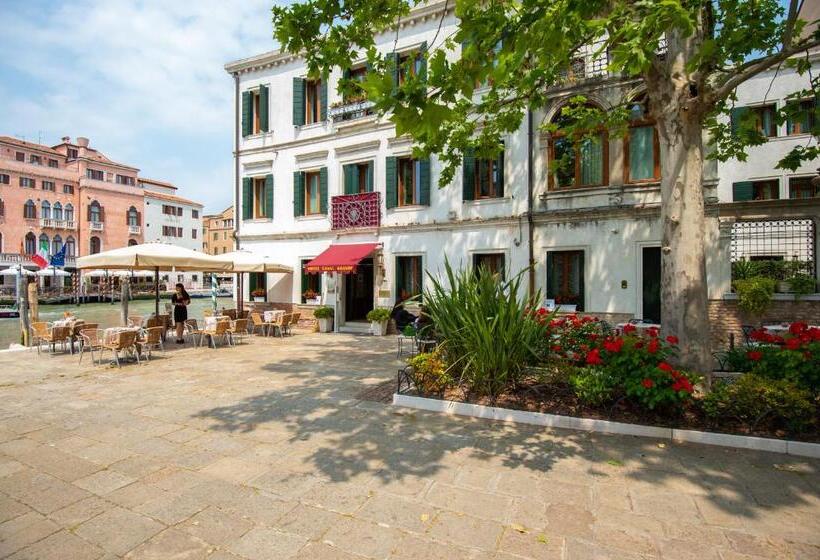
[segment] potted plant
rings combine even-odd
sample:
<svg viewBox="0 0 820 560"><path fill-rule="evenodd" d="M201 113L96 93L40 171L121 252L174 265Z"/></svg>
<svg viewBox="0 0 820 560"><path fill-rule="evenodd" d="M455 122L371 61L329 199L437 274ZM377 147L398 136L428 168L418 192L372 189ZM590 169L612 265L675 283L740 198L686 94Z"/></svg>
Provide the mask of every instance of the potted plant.
<svg viewBox="0 0 820 560"><path fill-rule="evenodd" d="M367 320L371 322L371 333L377 336L382 336L386 335L388 322L390 318L390 310L383 308L373 308L366 316Z"/></svg>
<svg viewBox="0 0 820 560"><path fill-rule="evenodd" d="M334 311L332 307L326 306L320 306L314 310L314 318L316 318L319 326L319 332L324 333L331 332L333 328Z"/></svg>
<svg viewBox="0 0 820 560"><path fill-rule="evenodd" d="M254 302L263 302L265 301L266 291L263 289L259 288L252 291L251 294L252 297Z"/></svg>
<svg viewBox="0 0 820 560"><path fill-rule="evenodd" d="M734 287L738 297L738 305L741 310L755 317L761 317L771 304L776 285L776 281L770 278L766 278L761 276L757 276L743 280L738 280L734 282Z"/></svg>
<svg viewBox="0 0 820 560"><path fill-rule="evenodd" d="M320 295L315 290L309 289L302 294L306 304L313 305L318 305L321 303L321 299Z"/></svg>
<svg viewBox="0 0 820 560"><path fill-rule="evenodd" d="M799 298L799 297L815 293L816 280L812 275L799 273L793 276L787 281L792 292Z"/></svg>

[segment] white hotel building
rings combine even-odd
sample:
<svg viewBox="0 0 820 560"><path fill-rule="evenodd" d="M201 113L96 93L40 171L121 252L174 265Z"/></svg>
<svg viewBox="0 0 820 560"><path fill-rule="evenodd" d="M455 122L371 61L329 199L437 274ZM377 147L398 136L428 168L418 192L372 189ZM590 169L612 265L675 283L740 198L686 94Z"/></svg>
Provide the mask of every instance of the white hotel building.
<svg viewBox="0 0 820 560"><path fill-rule="evenodd" d="M370 114L366 103L342 99L335 88L344 71L337 68L325 81L307 81L304 60L288 53L270 52L226 64L236 87L236 231L239 247L273 257L297 270L332 246L368 243L378 244L353 274L338 275L339 324L360 321L373 306L389 307L423 288L426 273L439 274L447 257L454 265L471 267L482 261L511 275L533 265L526 279L547 298L616 320L631 318L658 319L660 309L659 294L661 224L659 218L659 162L656 133L651 123L641 118L641 82L606 73L606 57L579 56L564 86L554 88L552 103L526 117L518 131L506 137L504 155L493 161L468 160L452 184L438 188L439 161L413 161L410 139L396 136L393 124ZM820 198L789 199L790 194L817 197L803 178L816 176L816 162L790 174L774 169L774 163L795 144L816 141L795 123L780 125L767 145L751 149L748 163L708 164L704 177L708 219L708 290L716 314L731 313L731 260L736 254L767 256L742 236L758 239L756 225L749 230L732 224L767 218L795 218L799 226L787 225L769 252L801 242L801 259L810 259L812 273L817 274L814 255ZM580 90L603 109L626 100L635 101L635 119L626 138L602 136L581 150L538 130L537 124L555 118L564 101ZM399 58L410 57L433 41L445 8L440 36L449 36L458 24L451 7L439 1L414 10L401 23L395 50ZM335 304L335 278L296 274L253 276L248 289L264 289L269 303L300 304L307 289L320 290L324 303ZM782 103L786 93L800 89L807 80L784 68L774 81L765 103ZM772 75L744 84L737 105L760 106ZM576 171L550 177L549 159L562 150L575 152ZM381 52L393 52L396 35L392 32L376 37ZM778 200L769 199L774 187L757 186L759 181L777 181ZM364 61L345 72L365 72Z"/></svg>

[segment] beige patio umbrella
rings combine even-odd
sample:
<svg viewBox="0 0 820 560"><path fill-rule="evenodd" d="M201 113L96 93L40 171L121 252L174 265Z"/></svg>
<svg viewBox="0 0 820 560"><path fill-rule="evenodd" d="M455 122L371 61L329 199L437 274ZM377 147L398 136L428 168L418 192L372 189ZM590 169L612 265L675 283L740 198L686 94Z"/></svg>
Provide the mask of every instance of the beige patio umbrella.
<svg viewBox="0 0 820 560"><path fill-rule="evenodd" d="M232 261L232 269L237 275L237 296L238 302L237 306L241 314L243 307L243 273L293 273L293 268L276 262L271 257L257 254L244 249L218 255L220 259L226 259Z"/></svg>
<svg viewBox="0 0 820 560"><path fill-rule="evenodd" d="M186 271L233 271L233 263L220 257L208 255L182 247L164 243L153 242L124 247L78 258L76 262L76 269L109 269L154 270L155 304L155 314L159 314L159 270Z"/></svg>

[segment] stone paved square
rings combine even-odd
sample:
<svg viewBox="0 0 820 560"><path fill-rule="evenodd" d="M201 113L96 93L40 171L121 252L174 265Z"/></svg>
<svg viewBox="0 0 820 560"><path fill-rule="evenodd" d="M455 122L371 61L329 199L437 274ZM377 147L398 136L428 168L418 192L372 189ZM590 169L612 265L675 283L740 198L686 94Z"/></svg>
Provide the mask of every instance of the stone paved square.
<svg viewBox="0 0 820 560"><path fill-rule="evenodd" d="M139 559L240 560L300 558L313 560L414 559L524 560L529 559L820 559L820 461L709 446L670 444L648 439L539 428L423 413L361 398L364 392L389 394L400 362L395 359L395 338L297 332L287 339L252 337L247 345L217 349L175 348L145 364L111 368L77 363L76 356L0 353L0 558L80 560Z"/></svg>

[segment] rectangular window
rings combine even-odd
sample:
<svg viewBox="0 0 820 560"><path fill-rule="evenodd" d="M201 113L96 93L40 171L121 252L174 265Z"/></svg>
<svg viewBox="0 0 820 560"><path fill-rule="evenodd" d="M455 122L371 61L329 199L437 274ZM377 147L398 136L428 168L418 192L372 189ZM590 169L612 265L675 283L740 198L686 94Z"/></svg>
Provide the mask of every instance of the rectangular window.
<svg viewBox="0 0 820 560"><path fill-rule="evenodd" d="M421 256L396 256L396 290L397 304L422 294L422 283L423 273Z"/></svg>
<svg viewBox="0 0 820 560"><path fill-rule="evenodd" d="M0 184L6 184L6 185L10 184L10 176L7 174L0 174Z"/></svg>
<svg viewBox="0 0 820 560"><path fill-rule="evenodd" d="M193 220L194 219L198 219L199 217L199 211L196 209L192 209L191 211Z"/></svg>
<svg viewBox="0 0 820 560"><path fill-rule="evenodd" d="M584 251L578 250L571 251L551 251L547 253L547 298L555 300L556 305L575 305L577 311L584 311Z"/></svg>
<svg viewBox="0 0 820 560"><path fill-rule="evenodd" d="M196 239L197 237L197 231L196 229L192 229L192 239Z"/></svg>
<svg viewBox="0 0 820 560"><path fill-rule="evenodd" d="M119 184L133 186L135 185L135 181L133 177L117 174L116 177L116 183Z"/></svg>
<svg viewBox="0 0 820 560"><path fill-rule="evenodd" d="M25 162L25 153L23 152L17 152L16 151L15 156L16 161L21 162Z"/></svg>
<svg viewBox="0 0 820 560"><path fill-rule="evenodd" d="M498 274L503 278L505 275L505 255L502 253L477 253L473 255L473 269L477 273L480 268L485 267L493 274Z"/></svg>
<svg viewBox="0 0 820 560"><path fill-rule="evenodd" d="M774 104L768 105L752 107L749 108L754 115L756 130L766 137L777 137L777 125L775 119L776 109Z"/></svg>
<svg viewBox="0 0 820 560"><path fill-rule="evenodd" d="M97 170L88 168L87 171L87 177L94 180L103 181L105 180L105 173L101 170Z"/></svg>
<svg viewBox="0 0 820 560"><path fill-rule="evenodd" d="M813 99L797 102L789 102L786 108L795 113L787 118L787 131L788 135L808 134L812 131L815 125L815 101Z"/></svg>
<svg viewBox="0 0 820 560"><path fill-rule="evenodd" d="M625 158L628 165L628 181L634 183L660 180L660 168L659 145L655 126L650 124L645 126L633 126L629 128L628 139L626 146L628 153Z"/></svg>
<svg viewBox="0 0 820 560"><path fill-rule="evenodd" d="M305 304L308 298L321 296L322 288L322 274L310 274L306 273L304 268L311 259L303 259L301 262L301 302Z"/></svg>
<svg viewBox="0 0 820 560"><path fill-rule="evenodd" d="M268 218L266 210L266 181L264 177L253 179L253 218Z"/></svg>
<svg viewBox="0 0 820 560"><path fill-rule="evenodd" d="M31 164L38 165L42 165L42 161L41 156L37 155L31 154L29 158L29 163Z"/></svg>
<svg viewBox="0 0 820 560"><path fill-rule="evenodd" d="M41 180L41 186L42 190L44 190L54 192L55 190L55 183L52 181L47 181L43 180L42 182Z"/></svg>
<svg viewBox="0 0 820 560"><path fill-rule="evenodd" d="M804 199L820 197L820 186L816 186L812 185L812 177L793 177L789 179L789 198L794 199Z"/></svg>
<svg viewBox="0 0 820 560"><path fill-rule="evenodd" d="M24 206L24 219L36 219L36 206L32 203L26 203Z"/></svg>
<svg viewBox="0 0 820 560"><path fill-rule="evenodd" d="M400 56L399 61L399 84L403 84L407 81L409 77L418 75L420 72L424 63L424 60L421 54L417 52L413 52Z"/></svg>
<svg viewBox="0 0 820 560"><path fill-rule="evenodd" d="M305 80L305 124L309 124L316 123L321 121L321 80Z"/></svg>
<svg viewBox="0 0 820 560"><path fill-rule="evenodd" d="M67 152L68 154L68 158L71 159L77 159L78 157L78 150L75 148L68 148Z"/></svg>
<svg viewBox="0 0 820 560"><path fill-rule="evenodd" d="M49 159L48 162L48 166L52 168L57 168L59 167L59 163L58 160L54 159Z"/></svg>
<svg viewBox="0 0 820 560"><path fill-rule="evenodd" d="M63 193L68 194L73 194L74 192L74 186L69 184L64 184L63 187Z"/></svg>
<svg viewBox="0 0 820 560"><path fill-rule="evenodd" d="M601 134L575 142L568 138L561 136L556 137L550 144L551 150L551 164L555 169L550 175L550 182L556 188L599 186L604 185L608 180L608 143L606 134Z"/></svg>
<svg viewBox="0 0 820 560"><path fill-rule="evenodd" d="M770 200L779 199L779 180L775 179L770 180L756 181L752 181L753 196L753 200Z"/></svg>
<svg viewBox="0 0 820 560"><path fill-rule="evenodd" d="M213 240L218 240L218 232L214 232L213 235Z"/></svg>
<svg viewBox="0 0 820 560"><path fill-rule="evenodd" d="M400 158L397 163L398 169L398 206L410 206L420 204L421 194L421 184L420 161L410 158Z"/></svg>
<svg viewBox="0 0 820 560"><path fill-rule="evenodd" d="M482 199L495 198L502 196L501 183L503 170L500 167L500 161L497 159L492 159L476 158L473 163L473 171L474 183L473 187L475 199Z"/></svg>
<svg viewBox="0 0 820 560"><path fill-rule="evenodd" d="M34 179L26 177L21 177L20 176L19 181L21 187L30 188L35 188L36 184L36 182Z"/></svg>
<svg viewBox="0 0 820 560"><path fill-rule="evenodd" d="M198 276L197 274L193 274L192 276L192 280L193 282L197 282L198 280Z"/></svg>
<svg viewBox="0 0 820 560"><path fill-rule="evenodd" d="M305 178L305 215L321 214L320 172L307 172L304 174Z"/></svg>

